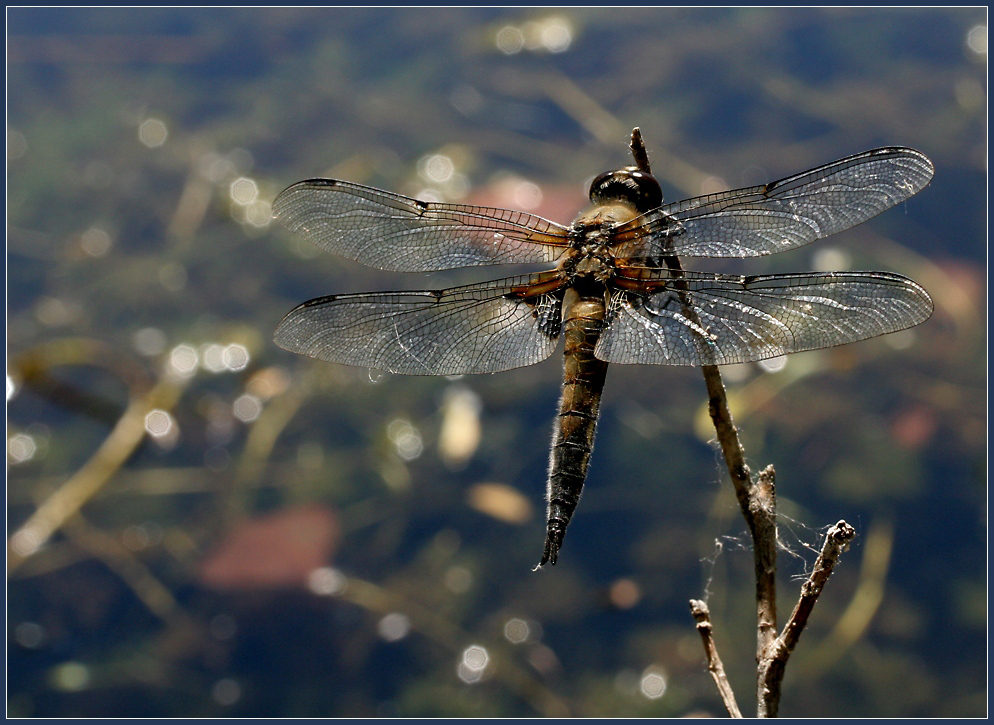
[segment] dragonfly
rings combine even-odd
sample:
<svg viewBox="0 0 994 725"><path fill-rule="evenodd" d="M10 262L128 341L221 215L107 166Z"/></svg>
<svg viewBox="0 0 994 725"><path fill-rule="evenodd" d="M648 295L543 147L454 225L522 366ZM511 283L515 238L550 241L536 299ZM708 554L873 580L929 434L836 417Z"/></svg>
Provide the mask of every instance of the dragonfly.
<svg viewBox="0 0 994 725"><path fill-rule="evenodd" d="M526 212L454 203L427 202L347 181L316 178L292 184L273 201L274 218L323 250L382 270L421 273L465 267L510 264L546 264L547 270L440 290L335 294L306 301L288 313L275 331L275 344L289 351L329 362L411 375L456 375L500 372L544 361L564 340L564 373L548 468L546 541L538 568L555 564L586 479L609 364L708 366L750 362L849 343L905 329L926 321L934 308L928 293L913 280L891 272L818 272L745 276L683 270L680 258L746 258L785 252L853 227L907 199L928 185L934 171L931 161L919 151L901 146L869 150L770 183L664 203L660 185L644 164L602 173L589 186L590 206L566 226Z"/></svg>

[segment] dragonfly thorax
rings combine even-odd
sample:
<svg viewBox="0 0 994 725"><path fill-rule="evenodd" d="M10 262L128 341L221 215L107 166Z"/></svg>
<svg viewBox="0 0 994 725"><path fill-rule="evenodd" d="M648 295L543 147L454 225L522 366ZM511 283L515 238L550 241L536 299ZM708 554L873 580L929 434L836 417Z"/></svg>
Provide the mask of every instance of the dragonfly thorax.
<svg viewBox="0 0 994 725"><path fill-rule="evenodd" d="M590 277L599 282L607 282L614 274L614 265L612 259L594 255L581 257L571 271L573 277Z"/></svg>
<svg viewBox="0 0 994 725"><path fill-rule="evenodd" d="M630 207L619 205L613 205L605 207L596 207L578 220L571 229L571 246L560 260L559 267L569 278L584 277L592 278L599 282L605 282L613 276L615 265L613 252L610 246L610 228L616 226L618 217L630 216ZM620 211L620 215L612 213Z"/></svg>

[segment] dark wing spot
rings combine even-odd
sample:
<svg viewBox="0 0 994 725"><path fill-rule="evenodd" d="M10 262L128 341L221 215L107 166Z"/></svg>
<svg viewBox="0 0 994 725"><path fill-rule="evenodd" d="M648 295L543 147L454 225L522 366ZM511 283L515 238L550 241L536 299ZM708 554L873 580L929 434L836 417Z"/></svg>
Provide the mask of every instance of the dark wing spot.
<svg viewBox="0 0 994 725"><path fill-rule="evenodd" d="M329 295L309 300L298 306L300 308L304 308L314 306L318 306L327 304L337 300L340 295Z"/></svg>
<svg viewBox="0 0 994 725"><path fill-rule="evenodd" d="M523 299L523 303L530 307L532 315L536 321L538 330L550 339L556 339L560 336L562 327L560 299L549 295L541 295L543 296Z"/></svg>

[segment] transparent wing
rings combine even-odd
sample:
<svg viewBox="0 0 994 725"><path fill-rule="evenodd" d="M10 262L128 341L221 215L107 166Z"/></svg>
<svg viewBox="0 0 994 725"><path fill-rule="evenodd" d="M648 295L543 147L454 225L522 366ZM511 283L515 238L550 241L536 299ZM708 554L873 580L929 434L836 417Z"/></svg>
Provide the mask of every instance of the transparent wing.
<svg viewBox="0 0 994 725"><path fill-rule="evenodd" d="M470 266L512 263L552 262L557 258L566 244L566 229L555 223L527 213L486 207L424 202L354 183L325 179L313 179L294 184L281 193L273 203L273 216L285 226L325 250L376 268L395 271L424 272Z"/></svg>
<svg viewBox="0 0 994 725"><path fill-rule="evenodd" d="M754 361L800 351L831 347L908 328L929 319L933 308L931 299L921 286L901 275L879 272L793 274L749 277L684 272L684 279L677 281L668 269L642 270L640 281L650 292L615 290L608 311L609 323L594 352L599 359L614 363L688 365L724 364ZM694 312L687 312L685 301Z"/></svg>
<svg viewBox="0 0 994 725"><path fill-rule="evenodd" d="M541 362L554 351L561 328L561 297L550 274L515 277L440 291L389 292L336 295L310 300L291 311L278 326L274 338L276 343L286 350L337 363L374 368L402 374L429 375L449 375L473 373L493 373Z"/></svg>
<svg viewBox="0 0 994 725"><path fill-rule="evenodd" d="M855 226L905 200L926 186L934 173L933 163L923 154L910 148L888 147L865 152L768 184L698 197L663 206L638 217L615 230L614 238L618 243L617 256L634 258L673 255L697 257L746 257L767 255L792 249Z"/></svg>

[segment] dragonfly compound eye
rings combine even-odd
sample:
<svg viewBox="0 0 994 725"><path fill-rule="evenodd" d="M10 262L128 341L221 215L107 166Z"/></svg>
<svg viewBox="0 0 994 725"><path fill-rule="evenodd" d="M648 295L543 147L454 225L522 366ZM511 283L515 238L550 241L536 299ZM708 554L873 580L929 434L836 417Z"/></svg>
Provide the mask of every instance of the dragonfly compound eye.
<svg viewBox="0 0 994 725"><path fill-rule="evenodd" d="M642 213L653 209L661 205L663 197L660 185L653 176L634 167L626 167L618 170L606 172L595 178L591 185L589 194L591 202L596 204L619 200L627 201L632 204Z"/></svg>

